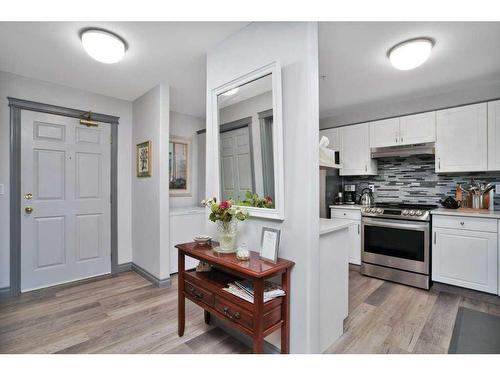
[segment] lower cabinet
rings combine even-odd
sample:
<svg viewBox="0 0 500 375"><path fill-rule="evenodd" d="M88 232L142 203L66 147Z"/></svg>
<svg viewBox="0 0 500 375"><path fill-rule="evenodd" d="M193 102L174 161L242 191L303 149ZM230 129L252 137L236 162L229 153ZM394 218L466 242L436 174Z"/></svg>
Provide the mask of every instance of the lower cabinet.
<svg viewBox="0 0 500 375"><path fill-rule="evenodd" d="M206 230L206 217L204 209L196 207L197 208L175 209L170 211L170 227L169 229L170 237L169 241L170 245L170 274L177 273L178 271L178 252L174 245L184 243L193 242L193 238L197 235L205 234ZM199 261L186 255L185 262L185 269L188 270L194 268L198 265Z"/></svg>
<svg viewBox="0 0 500 375"><path fill-rule="evenodd" d="M497 233L472 230L466 230L437 227L433 229L432 268L432 279L435 281L495 294L498 294L498 256Z"/></svg>
<svg viewBox="0 0 500 375"><path fill-rule="evenodd" d="M335 208L331 208L331 217L339 218L348 219L352 220L348 233L349 239L349 263L357 265L361 265L361 214L359 210L351 210L353 209L344 210Z"/></svg>

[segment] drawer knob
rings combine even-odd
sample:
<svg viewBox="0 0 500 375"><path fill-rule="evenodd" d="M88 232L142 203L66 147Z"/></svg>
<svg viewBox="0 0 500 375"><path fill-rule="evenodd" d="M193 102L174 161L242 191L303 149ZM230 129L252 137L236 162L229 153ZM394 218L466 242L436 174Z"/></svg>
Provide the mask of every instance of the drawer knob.
<svg viewBox="0 0 500 375"><path fill-rule="evenodd" d="M190 293L192 293L193 296L198 299L202 299L204 295L202 292L200 292L196 291L194 287L190 286L188 289Z"/></svg>
<svg viewBox="0 0 500 375"><path fill-rule="evenodd" d="M463 220L462 222L461 220L460 225L462 225L463 227L464 223Z"/></svg>
<svg viewBox="0 0 500 375"><path fill-rule="evenodd" d="M234 313L236 314L231 314L230 311L229 307L224 307L223 311L226 316L233 320L239 320L240 318L241 317L239 312Z"/></svg>

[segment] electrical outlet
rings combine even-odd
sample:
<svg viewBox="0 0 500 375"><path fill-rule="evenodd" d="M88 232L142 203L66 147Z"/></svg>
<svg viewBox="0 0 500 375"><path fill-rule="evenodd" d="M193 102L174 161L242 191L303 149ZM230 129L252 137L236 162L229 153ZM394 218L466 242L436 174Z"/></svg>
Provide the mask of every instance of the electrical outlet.
<svg viewBox="0 0 500 375"><path fill-rule="evenodd" d="M373 184L369 184L368 187L370 189L373 194L375 190L375 188Z"/></svg>

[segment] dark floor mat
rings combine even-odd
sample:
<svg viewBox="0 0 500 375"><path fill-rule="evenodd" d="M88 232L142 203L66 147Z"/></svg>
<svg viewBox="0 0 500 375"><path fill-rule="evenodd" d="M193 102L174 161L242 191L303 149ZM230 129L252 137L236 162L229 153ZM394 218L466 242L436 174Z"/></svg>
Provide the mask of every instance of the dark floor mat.
<svg viewBox="0 0 500 375"><path fill-rule="evenodd" d="M493 315L470 309L460 307L458 311L452 336L449 351L450 354L500 354L500 316Z"/></svg>

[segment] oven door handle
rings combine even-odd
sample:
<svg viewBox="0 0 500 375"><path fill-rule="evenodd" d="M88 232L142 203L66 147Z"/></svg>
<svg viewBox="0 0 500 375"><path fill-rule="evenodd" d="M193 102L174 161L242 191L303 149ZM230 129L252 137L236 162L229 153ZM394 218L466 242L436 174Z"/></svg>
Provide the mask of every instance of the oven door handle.
<svg viewBox="0 0 500 375"><path fill-rule="evenodd" d="M414 230L419 231L424 231L429 230L429 222L424 222L410 221L400 220L380 219L376 219L363 217L362 222L363 226L369 225L370 226L375 226L391 228L400 229Z"/></svg>

